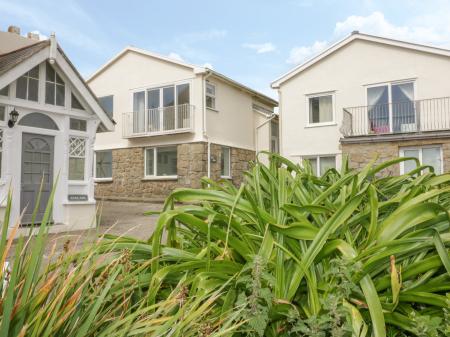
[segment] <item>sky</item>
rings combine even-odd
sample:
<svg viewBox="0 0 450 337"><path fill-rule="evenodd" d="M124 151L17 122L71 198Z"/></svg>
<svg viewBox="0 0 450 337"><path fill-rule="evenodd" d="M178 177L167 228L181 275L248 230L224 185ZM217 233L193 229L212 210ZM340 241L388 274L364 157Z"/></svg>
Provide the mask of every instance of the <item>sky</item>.
<svg viewBox="0 0 450 337"><path fill-rule="evenodd" d="M310 58L355 30L362 32L441 47L450 48L450 0L395 0L386 1L364 0L214 0L176 0L166 1L120 0L38 0L0 0L0 30L6 30L9 25L19 26L23 34L36 31L44 38L55 32L58 41L83 76L87 77L128 45L134 46L194 64L209 67L271 97L276 97L276 92L270 89L270 83L294 67Z"/></svg>

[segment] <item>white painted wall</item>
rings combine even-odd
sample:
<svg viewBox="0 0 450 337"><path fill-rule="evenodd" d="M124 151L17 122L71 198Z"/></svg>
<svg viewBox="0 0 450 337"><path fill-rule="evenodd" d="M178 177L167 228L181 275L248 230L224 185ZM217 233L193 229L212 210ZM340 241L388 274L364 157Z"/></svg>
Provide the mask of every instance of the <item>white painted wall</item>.
<svg viewBox="0 0 450 337"><path fill-rule="evenodd" d="M346 107L361 106L366 106L366 87L373 84L414 78L416 85L415 100L450 96L450 58L422 52L361 40L355 40L280 85L280 113L282 154L298 162L301 156L336 154L340 154L339 141L341 134L339 130L342 119L342 109ZM335 125L317 127L307 127L308 113L307 95L331 91L335 94ZM340 156L338 156L338 168L340 164Z"/></svg>
<svg viewBox="0 0 450 337"><path fill-rule="evenodd" d="M247 149L255 150L255 119L252 104L255 100L249 92L244 91L213 75L209 76L207 80L216 85L216 110L206 109L205 114L205 125L207 137L203 135L205 74L194 74L194 69L133 51L128 51L101 72L89 80L89 84L98 97L114 95L114 120L117 122L115 132L97 134L95 150L164 145L203 141ZM171 134L162 136L151 136L139 138L126 139L122 136L123 128L122 113L133 111L133 92L149 88L186 82L190 82L191 104L195 106L194 133Z"/></svg>

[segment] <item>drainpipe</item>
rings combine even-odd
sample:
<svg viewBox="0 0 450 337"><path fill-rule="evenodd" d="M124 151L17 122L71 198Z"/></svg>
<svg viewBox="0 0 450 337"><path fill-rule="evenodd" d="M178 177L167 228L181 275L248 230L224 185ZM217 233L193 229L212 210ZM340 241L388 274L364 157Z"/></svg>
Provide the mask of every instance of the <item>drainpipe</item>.
<svg viewBox="0 0 450 337"><path fill-rule="evenodd" d="M276 115L278 114L273 113L268 117L269 118L260 124L261 125L256 126L255 139L255 145L256 153L257 155L259 150L258 147L258 132L261 127L265 125L271 121L278 116Z"/></svg>
<svg viewBox="0 0 450 337"><path fill-rule="evenodd" d="M207 141L207 177L211 179L211 166L210 162L211 154L211 144L207 134L206 112L206 79L210 77L212 73L207 69L206 70L206 74L203 79L202 84L203 90L202 95L203 93L203 115L202 117L203 121L202 125L203 131L203 136Z"/></svg>

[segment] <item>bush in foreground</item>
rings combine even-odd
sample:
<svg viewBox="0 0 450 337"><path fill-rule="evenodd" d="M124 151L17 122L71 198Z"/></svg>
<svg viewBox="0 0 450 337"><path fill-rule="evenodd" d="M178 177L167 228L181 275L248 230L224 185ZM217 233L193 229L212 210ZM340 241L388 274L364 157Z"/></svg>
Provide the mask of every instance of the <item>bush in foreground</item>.
<svg viewBox="0 0 450 337"><path fill-rule="evenodd" d="M150 267L142 272L143 283L148 285L146 297L153 304L165 299L181 281L185 284L187 296L222 289L220 297L208 316L226 319L238 308L242 312L234 321L246 320L235 336L446 336L450 333L450 269L449 246L450 174L435 176L431 168L420 167L406 175L391 177L378 176L383 169L405 159L399 159L376 166L372 164L360 171L349 170L344 163L341 173L331 169L322 177L315 177L310 167L302 168L279 156L271 155L269 167L258 163L246 174L245 183L238 189L225 182L204 181L210 186L199 190L179 189L169 197L157 223L157 228L147 243L129 239L119 239L121 249L129 249L133 262L140 264L153 259ZM178 202L189 206L175 206Z"/></svg>
<svg viewBox="0 0 450 337"><path fill-rule="evenodd" d="M450 175L436 176L424 167L399 177L380 177L378 173L398 160L377 166L369 165L361 171L349 170L344 163L341 173L331 169L323 177L315 177L310 167L302 168L279 156L271 155L269 167L256 163L246 175L245 182L238 189L226 182L205 181L205 189L179 189L169 197L158 219L155 232L147 242L131 238L107 236L76 254L66 253L47 265L41 261L46 234L45 224L32 242L18 240L9 273L2 272L0 335L25 336L356 336L446 336L450 334L450 269L449 246ZM4 261L10 249L4 229L0 249Z"/></svg>

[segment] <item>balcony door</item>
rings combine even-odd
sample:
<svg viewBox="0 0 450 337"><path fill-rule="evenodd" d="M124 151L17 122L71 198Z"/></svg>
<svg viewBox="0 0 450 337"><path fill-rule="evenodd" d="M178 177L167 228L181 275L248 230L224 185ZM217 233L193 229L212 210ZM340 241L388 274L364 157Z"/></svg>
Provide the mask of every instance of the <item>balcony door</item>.
<svg viewBox="0 0 450 337"><path fill-rule="evenodd" d="M416 115L414 105L414 82L404 82L402 83L392 83L367 88L367 100L368 110L369 132L378 134L395 132L409 132L416 131Z"/></svg>
<svg viewBox="0 0 450 337"><path fill-rule="evenodd" d="M173 130L190 127L190 95L189 84L182 84L162 87L149 89L145 91L134 93L134 131L143 132L157 132ZM145 97L146 93L146 107L144 107ZM147 113L144 112L146 109Z"/></svg>

